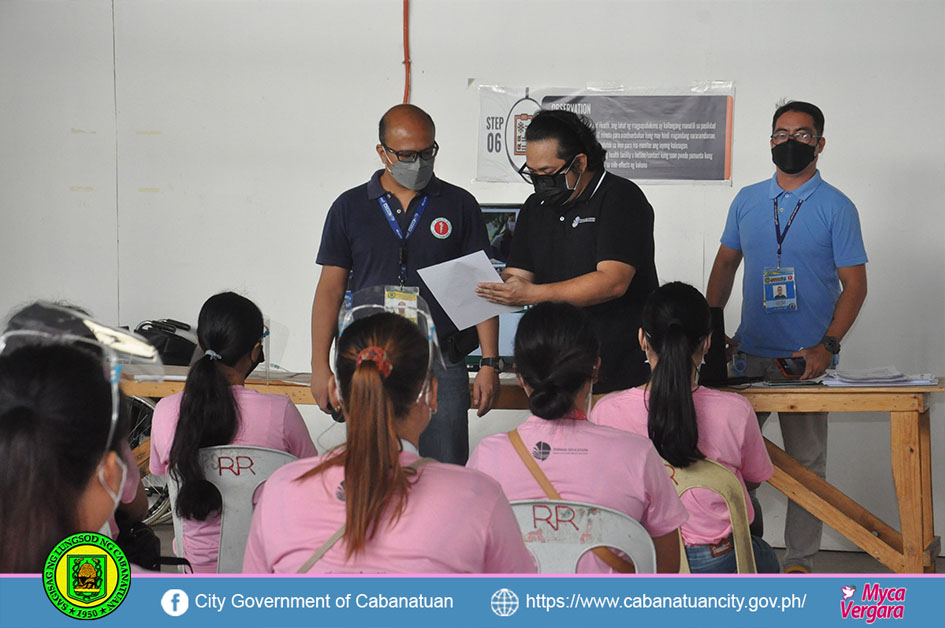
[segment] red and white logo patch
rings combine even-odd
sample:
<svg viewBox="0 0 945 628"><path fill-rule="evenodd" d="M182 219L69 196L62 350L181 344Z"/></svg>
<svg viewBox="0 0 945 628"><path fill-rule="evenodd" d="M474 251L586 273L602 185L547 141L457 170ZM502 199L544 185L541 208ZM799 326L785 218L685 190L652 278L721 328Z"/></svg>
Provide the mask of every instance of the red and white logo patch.
<svg viewBox="0 0 945 628"><path fill-rule="evenodd" d="M431 227L431 231L434 236L440 239L446 239L452 234L452 225L448 219L441 217L433 220Z"/></svg>

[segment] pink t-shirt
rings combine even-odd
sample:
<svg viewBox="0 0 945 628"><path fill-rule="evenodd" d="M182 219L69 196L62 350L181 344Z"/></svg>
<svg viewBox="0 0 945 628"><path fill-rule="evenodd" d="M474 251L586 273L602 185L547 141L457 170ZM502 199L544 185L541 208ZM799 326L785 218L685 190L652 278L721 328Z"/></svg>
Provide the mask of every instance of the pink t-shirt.
<svg viewBox="0 0 945 628"><path fill-rule="evenodd" d="M738 477L744 487L745 481L762 483L773 475L773 467L764 445L755 412L749 402L738 394L698 387L693 394L699 432L698 447L705 456L722 464ZM721 496L709 490L695 488L684 494L682 500L690 514L689 521L681 528L686 545L715 544L732 532L727 508ZM590 421L648 437L648 413L643 390L634 388L607 395L596 404L589 417ZM745 487L749 521L753 520L754 512Z"/></svg>
<svg viewBox="0 0 945 628"><path fill-rule="evenodd" d="M432 462L422 467L408 494L407 505L396 524L381 523L364 551L346 561L344 540L339 540L309 571L316 573L535 573L535 568L509 504L499 485L486 475L457 466ZM244 573L295 573L345 522L343 467L333 467L314 477L297 479L323 461L325 456L286 465L275 473L266 484L254 514L243 565ZM418 459L417 455L402 450L399 461L405 466Z"/></svg>
<svg viewBox="0 0 945 628"><path fill-rule="evenodd" d="M661 460L650 441L627 433L572 419L547 420L532 415L518 429L524 444L538 461L541 468L563 499L605 506L624 513L641 523L653 538L662 536L680 527L688 516L675 491ZM467 466L483 471L498 480L510 500L546 499L546 495L515 450L506 433L485 437L470 456ZM590 552L579 560L577 573L611 573L611 569Z"/></svg>
<svg viewBox="0 0 945 628"><path fill-rule="evenodd" d="M236 400L240 419L240 424L232 445L249 445L281 450L300 458L318 455L315 446L298 410L287 396L265 394L240 386L232 386L231 390ZM216 572L219 543L220 521L219 516L210 516L205 521L183 520L184 555L191 563L195 572ZM169 458L179 416L182 392L160 400L155 409L152 420L150 469L153 474L167 475Z"/></svg>

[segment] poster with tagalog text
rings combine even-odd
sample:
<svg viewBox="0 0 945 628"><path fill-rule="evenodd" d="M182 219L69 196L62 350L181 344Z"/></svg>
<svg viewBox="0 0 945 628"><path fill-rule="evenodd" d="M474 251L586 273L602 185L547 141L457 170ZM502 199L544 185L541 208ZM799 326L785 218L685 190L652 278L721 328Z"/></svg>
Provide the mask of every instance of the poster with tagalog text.
<svg viewBox="0 0 945 628"><path fill-rule="evenodd" d="M677 90L536 88L480 85L480 124L477 154L477 180L492 182L521 182L518 171L525 164L525 132L532 117L541 109L563 109L585 116L594 122L598 139L607 153L604 167L610 172L633 180L670 183L703 182L731 183L734 90L731 82L708 82Z"/></svg>

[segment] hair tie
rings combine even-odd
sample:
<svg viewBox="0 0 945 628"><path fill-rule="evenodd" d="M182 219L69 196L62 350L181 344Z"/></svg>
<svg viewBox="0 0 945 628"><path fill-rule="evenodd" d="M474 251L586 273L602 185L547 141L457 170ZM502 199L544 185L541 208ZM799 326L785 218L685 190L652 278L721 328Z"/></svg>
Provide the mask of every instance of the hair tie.
<svg viewBox="0 0 945 628"><path fill-rule="evenodd" d="M211 361L219 360L223 359L221 355L211 349L207 349L204 354L205 357L209 357Z"/></svg>
<svg viewBox="0 0 945 628"><path fill-rule="evenodd" d="M358 355L356 361L356 367L359 367L365 360L370 361L375 363L383 378L387 378L390 374L392 370L392 364L387 355L387 353L383 348L375 346L371 346L362 350Z"/></svg>

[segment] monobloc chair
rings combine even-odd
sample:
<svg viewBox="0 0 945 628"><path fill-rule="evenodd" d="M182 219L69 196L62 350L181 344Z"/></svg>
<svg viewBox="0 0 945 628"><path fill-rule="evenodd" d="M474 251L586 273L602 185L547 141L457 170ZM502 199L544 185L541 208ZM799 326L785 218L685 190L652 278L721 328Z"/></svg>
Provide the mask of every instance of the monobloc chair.
<svg viewBox="0 0 945 628"><path fill-rule="evenodd" d="M719 463L708 458L694 462L685 468L677 468L664 461L679 496L693 488L704 488L718 493L726 503L732 528L732 533L738 573L757 573L750 534L744 490L736 475ZM691 573L685 547L680 534L680 573Z"/></svg>
<svg viewBox="0 0 945 628"><path fill-rule="evenodd" d="M510 502L526 546L536 558L539 573L575 573L578 562L582 555L598 547L618 549L628 555L634 564L636 573L656 573L656 553L652 539L640 523L623 513L603 506L579 502L559 500L524 500Z"/></svg>
<svg viewBox="0 0 945 628"><path fill-rule="evenodd" d="M220 491L222 501L220 539L217 566L217 573L238 573L242 571L242 565L253 512L253 497L256 490L274 471L298 458L283 451L253 446L215 446L201 449L199 453L200 461L206 479ZM176 543L178 551L183 556L183 539L181 519L176 512L178 485L172 474L168 473L168 482Z"/></svg>

